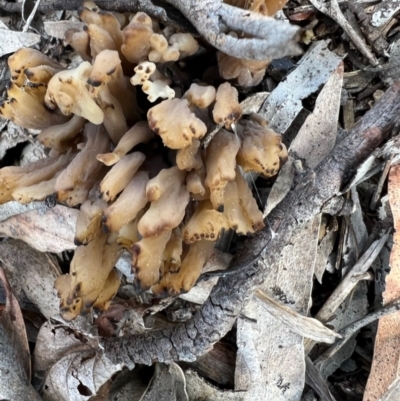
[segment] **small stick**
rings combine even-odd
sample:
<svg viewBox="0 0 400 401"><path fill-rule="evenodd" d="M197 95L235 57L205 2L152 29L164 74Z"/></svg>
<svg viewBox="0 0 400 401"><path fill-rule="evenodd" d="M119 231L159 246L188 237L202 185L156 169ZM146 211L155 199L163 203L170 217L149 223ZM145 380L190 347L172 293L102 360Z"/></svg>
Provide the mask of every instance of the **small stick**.
<svg viewBox="0 0 400 401"><path fill-rule="evenodd" d="M356 333L363 327L382 317L400 310L400 299L385 306L380 309L369 314L358 320L339 330L339 333L344 337L340 340L339 340L333 345L329 348L315 361L315 366L319 365L331 357L342 348L345 343Z"/></svg>

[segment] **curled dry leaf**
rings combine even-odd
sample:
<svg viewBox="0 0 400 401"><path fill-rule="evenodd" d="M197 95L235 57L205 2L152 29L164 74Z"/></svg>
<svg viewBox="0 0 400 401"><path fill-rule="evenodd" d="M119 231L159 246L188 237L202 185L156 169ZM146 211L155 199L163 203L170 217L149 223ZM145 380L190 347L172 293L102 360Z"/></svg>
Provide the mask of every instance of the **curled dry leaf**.
<svg viewBox="0 0 400 401"><path fill-rule="evenodd" d="M84 401L88 400L88 396L93 396L97 394L103 384L109 380L115 372L116 373L122 366L113 364L101 353L97 353L92 350L81 351L69 353L52 366L47 376L44 384L43 397L43 401Z"/></svg>

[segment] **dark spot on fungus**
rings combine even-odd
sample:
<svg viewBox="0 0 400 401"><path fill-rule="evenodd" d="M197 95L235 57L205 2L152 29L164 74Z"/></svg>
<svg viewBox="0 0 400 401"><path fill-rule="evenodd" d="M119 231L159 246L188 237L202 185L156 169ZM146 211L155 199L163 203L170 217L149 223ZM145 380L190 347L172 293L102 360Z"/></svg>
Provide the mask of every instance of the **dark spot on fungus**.
<svg viewBox="0 0 400 401"><path fill-rule="evenodd" d="M93 87L99 87L102 83L102 81L90 78L87 81L87 83Z"/></svg>
<svg viewBox="0 0 400 401"><path fill-rule="evenodd" d="M116 70L116 67L113 68L107 72L106 73L107 76L109 76L113 74Z"/></svg>

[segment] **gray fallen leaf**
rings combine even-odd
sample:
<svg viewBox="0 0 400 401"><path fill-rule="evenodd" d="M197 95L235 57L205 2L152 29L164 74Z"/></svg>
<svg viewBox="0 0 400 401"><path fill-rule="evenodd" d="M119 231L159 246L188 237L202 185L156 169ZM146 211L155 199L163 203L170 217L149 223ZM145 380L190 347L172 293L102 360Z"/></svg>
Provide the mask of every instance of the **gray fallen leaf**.
<svg viewBox="0 0 400 401"><path fill-rule="evenodd" d="M6 277L4 270L0 266L0 280L5 288L7 296L7 302L4 310L0 312L0 399L5 400L23 400L40 401L41 399L30 383L30 355L24 320L18 302Z"/></svg>
<svg viewBox="0 0 400 401"><path fill-rule="evenodd" d="M266 311L260 303L252 299L243 312L244 317L239 317L237 324L237 343L238 347L235 376L235 390L247 391L243 396L243 400L266 401L283 401L300 399L304 386L305 369L303 343L303 337L290 330L287 325L282 323ZM268 266L270 270L264 283L260 288L272 298L288 306L297 312L306 315L309 307L314 269L314 264L320 220L320 215L295 231L288 245L282 250L280 259L274 266Z"/></svg>
<svg viewBox="0 0 400 401"><path fill-rule="evenodd" d="M274 300L261 290L257 290L255 293L255 297L261 301L264 308L273 316L278 320L288 326L290 330L304 337L313 339L314 341L332 344L337 339L342 337L340 335L329 329L316 319L304 316L296 312L289 307Z"/></svg>
<svg viewBox="0 0 400 401"><path fill-rule="evenodd" d="M18 126L12 122L0 118L0 127L1 131L7 124L7 128L1 132L0 143L0 158L3 158L5 155L7 150L13 148L19 143L26 142L32 140L32 138L26 130ZM5 125L3 126L4 121Z"/></svg>
<svg viewBox="0 0 400 401"><path fill-rule="evenodd" d="M22 241L9 239L11 240L0 242L0 259L14 288L14 292L19 300L23 298L22 292L38 309L47 319L56 316L59 312L59 300L57 292L54 288L54 281L61 273L57 260L51 255L37 251Z"/></svg>
<svg viewBox="0 0 400 401"><path fill-rule="evenodd" d="M350 217L350 221L351 227L349 227L349 235L347 235L346 242L344 246L343 252L344 256L345 268L353 266L356 262L358 260L359 254L363 253L368 239L368 234L366 226L364 222L363 212L361 206L357 188L353 187L351 190L351 198L354 205L354 210Z"/></svg>
<svg viewBox="0 0 400 401"><path fill-rule="evenodd" d="M186 390L191 401L243 401L244 397L244 392L240 392L227 391L221 390L207 383L202 379L194 372L190 370L185 372L186 382Z"/></svg>
<svg viewBox="0 0 400 401"><path fill-rule="evenodd" d="M143 380L143 376L138 367L137 366L132 370L126 370L119 373L113 380L112 386L109 392L109 395L107 401L139 401L146 390L147 384Z"/></svg>
<svg viewBox="0 0 400 401"><path fill-rule="evenodd" d="M112 364L102 353L99 349L96 340L83 336L67 326L45 323L41 328L38 335L34 356L35 377L40 378L45 377L43 388L43 401L80 401L87 400L98 392L102 385L108 381L122 366Z"/></svg>
<svg viewBox="0 0 400 401"><path fill-rule="evenodd" d="M337 231L331 230L323 237L318 246L315 265L315 269L314 274L319 283L322 283L322 278L325 271L329 262L329 257L333 250L335 242L337 235Z"/></svg>
<svg viewBox="0 0 400 401"><path fill-rule="evenodd" d="M37 339L34 352L34 367L35 375L49 370L53 365L67 354L82 351L86 351L89 349L87 343L81 341L75 333L64 326L60 325L54 325L49 322L45 322L40 328Z"/></svg>
<svg viewBox="0 0 400 401"><path fill-rule="evenodd" d="M278 86L269 97L263 107L267 116L273 117L274 113L284 114L288 103L284 103L277 110L275 104L270 102L271 98L275 96L277 104L281 101L281 96L288 94L297 81L301 79L303 74L311 68L310 64L313 59L316 64L320 62L314 59L324 53L323 57L332 58L327 65L322 64L320 68L325 70L322 77L318 75L318 79L324 83L324 75L331 70L332 64L336 66L317 98L314 110L307 118L289 148L289 159L280 171L279 175L270 192L264 214L266 215L282 200L289 190L292 184L295 172L294 165L297 156L305 160L309 167L313 168L332 150L336 140L337 124L340 105L340 96L343 79L343 67L339 59L326 49L325 52L314 56L310 53L309 58L302 62L298 68L288 76L293 76L289 85L280 87L285 81ZM307 82L298 84L301 88L297 90L301 96L305 93L309 96L312 83ZM293 120L289 120L286 128L280 132L285 132ZM300 99L298 113L302 107ZM288 115L292 116L293 112L289 110ZM321 42L317 47L322 49ZM288 96L296 97L296 93ZM305 70L300 68L307 66ZM313 87L313 91L319 88Z"/></svg>
<svg viewBox="0 0 400 401"><path fill-rule="evenodd" d="M41 159L46 158L46 148L38 141L34 141L34 142L27 144L22 151L21 158L19 164L21 167L25 166L30 163L35 162Z"/></svg>
<svg viewBox="0 0 400 401"><path fill-rule="evenodd" d="M400 4L398 0L383 0L375 9L372 15L371 21L372 25L376 27L380 27L388 23L400 9Z"/></svg>
<svg viewBox="0 0 400 401"><path fill-rule="evenodd" d="M294 179L295 175L294 159L289 153L288 161L283 165L275 182L268 196L266 205L263 213L264 217L268 215L275 207L285 196L289 191Z"/></svg>
<svg viewBox="0 0 400 401"><path fill-rule="evenodd" d="M334 316L337 316L338 309L342 304L344 305L346 299L356 286L360 280L364 278L363 274L369 269L374 261L378 256L383 247L387 241L390 233L385 233L380 239L373 242L347 274L335 289L323 306L319 311L315 317L317 319L324 323L329 321L330 323ZM315 344L312 340L306 339L304 345L305 353L308 354Z"/></svg>
<svg viewBox="0 0 400 401"><path fill-rule="evenodd" d="M186 381L185 376L181 368L175 362L168 365L157 363L155 367L155 371L152 379L145 393L140 401L151 401L155 400L172 401L189 401L188 395L185 388L186 386Z"/></svg>
<svg viewBox="0 0 400 401"><path fill-rule="evenodd" d="M21 32L13 31L6 29L0 28L0 35L1 39L0 44L0 57L14 52L23 47L29 47L39 43L41 39L40 35L28 32Z"/></svg>
<svg viewBox="0 0 400 401"><path fill-rule="evenodd" d="M11 201L0 205L0 222L4 221L11 217L24 213L28 212L32 210L41 209L44 213L48 208L44 202L30 202L29 204L23 205L15 201Z"/></svg>
<svg viewBox="0 0 400 401"><path fill-rule="evenodd" d="M65 35L65 32L70 29L75 29L82 30L84 25L84 23L82 22L66 20L62 20L64 21L48 21L44 22L44 28L46 33L50 36L54 37L58 39L64 39Z"/></svg>
<svg viewBox="0 0 400 401"><path fill-rule="evenodd" d="M244 100L240 103L240 105L242 109L242 114L247 115L247 114L258 113L263 104L268 97L269 96L269 92L259 92L249 96Z"/></svg>
<svg viewBox="0 0 400 401"><path fill-rule="evenodd" d="M18 214L0 222L0 235L22 240L34 248L42 252L49 252L58 253L67 250L76 249L74 241L76 221L79 211L62 205L57 205L51 208L47 208L40 207L22 214ZM11 207L15 208L14 203Z"/></svg>
<svg viewBox="0 0 400 401"><path fill-rule="evenodd" d="M316 368L310 358L307 355L306 360L306 383L313 388L320 397L322 401L336 401L330 393L327 382L324 379L320 374L320 372Z"/></svg>
<svg viewBox="0 0 400 401"><path fill-rule="evenodd" d="M86 351L72 352L67 354L52 366L46 378L42 396L44 401L86 401L98 392L102 385L108 381L114 374L122 368L122 366L113 364L106 358L104 354L100 353L95 350L84 350Z"/></svg>
<svg viewBox="0 0 400 401"><path fill-rule="evenodd" d="M358 283L358 285L350 302L344 302L336 311L336 317L328 323L332 326L337 330L359 319L366 315L368 311L367 286L365 282ZM349 359L353 353L357 342L355 339L356 332L352 337L348 339L338 351L328 359L321 362L315 361L315 365L321 373L322 377L327 378L339 368L343 362Z"/></svg>
<svg viewBox="0 0 400 401"><path fill-rule="evenodd" d="M315 105L313 112L308 116L297 135L290 146L290 151L295 152L298 157L307 160L307 167L314 168L332 151L336 141L337 124L339 116L341 92L344 68L342 62L332 74L318 96Z"/></svg>
<svg viewBox="0 0 400 401"><path fill-rule="evenodd" d="M289 127L302 108L302 100L318 90L328 80L331 75L337 68L342 59L328 49L328 43L324 41L319 41L314 44L301 60L297 68L291 73L287 77L284 81L279 84L275 90L271 93L262 107L260 112L270 123L271 128L280 133L284 133Z"/></svg>
<svg viewBox="0 0 400 401"><path fill-rule="evenodd" d="M363 182L369 171L376 167L379 163L377 160L377 156L374 151L374 154L372 154L365 160L359 165L353 177L350 182L346 185L340 193L341 194L345 194L348 190L362 182Z"/></svg>

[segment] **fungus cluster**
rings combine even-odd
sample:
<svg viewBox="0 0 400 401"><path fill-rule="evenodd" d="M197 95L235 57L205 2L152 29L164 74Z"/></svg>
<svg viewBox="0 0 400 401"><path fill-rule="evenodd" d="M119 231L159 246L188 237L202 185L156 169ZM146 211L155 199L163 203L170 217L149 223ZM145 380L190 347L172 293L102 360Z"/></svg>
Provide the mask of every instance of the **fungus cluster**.
<svg viewBox="0 0 400 401"><path fill-rule="evenodd" d="M61 311L64 318L69 320L93 308L106 309L118 290L121 278L113 267L124 249L132 255L132 268L137 286L142 291L150 291L157 296L175 295L190 290L198 278L222 232L232 230L241 235L249 235L263 228L263 216L243 175L246 171L254 171L267 178L276 174L288 155L280 137L259 114L243 119L237 91L229 82L215 87L200 82L192 84L180 98L171 86L173 82L162 73L163 63L178 61L197 52L199 45L191 35L176 33L169 27L163 29L145 13L138 13L130 17L101 11L89 1L78 13L86 25L83 31L67 31L66 40L83 59L77 68L65 69L58 63L34 49L21 49L8 59L12 80L7 99L0 107L0 115L14 121L22 127L40 129L39 141L49 148L49 157L23 167L6 167L0 170L0 203L15 200L24 203L52 196L60 203L79 208L75 240L77 246L69 273L58 278L55 285L61 299ZM165 99L148 108L147 115L138 107L135 86L141 86L151 102L161 97ZM204 140L218 125L219 129L206 146Z"/></svg>

